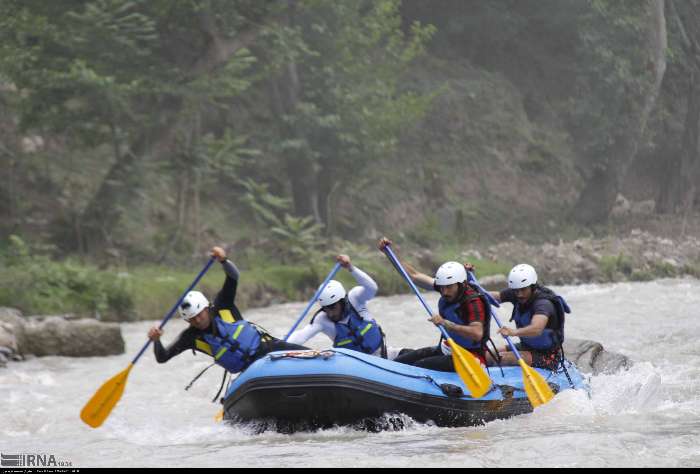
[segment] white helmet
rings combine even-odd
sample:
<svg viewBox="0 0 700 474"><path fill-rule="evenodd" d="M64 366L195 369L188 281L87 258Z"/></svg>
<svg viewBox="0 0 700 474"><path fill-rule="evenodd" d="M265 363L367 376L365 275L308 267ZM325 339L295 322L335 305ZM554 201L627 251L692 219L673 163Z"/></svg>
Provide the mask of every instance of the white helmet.
<svg viewBox="0 0 700 474"><path fill-rule="evenodd" d="M198 315L203 309L209 307L209 302L203 293L196 291L189 291L178 308L179 314L183 319L187 321Z"/></svg>
<svg viewBox="0 0 700 474"><path fill-rule="evenodd" d="M521 289L533 285L537 283L537 274L535 270L531 265L525 264L519 264L512 268L509 274L508 279L509 289Z"/></svg>
<svg viewBox="0 0 700 474"><path fill-rule="evenodd" d="M331 305L341 300L346 296L346 292L342 284L335 280L330 280L319 296L318 301L322 307Z"/></svg>
<svg viewBox="0 0 700 474"><path fill-rule="evenodd" d="M457 262L451 261L445 263L439 267L435 275L435 285L440 286L445 286L457 283L461 283L467 280L467 274L464 265Z"/></svg>

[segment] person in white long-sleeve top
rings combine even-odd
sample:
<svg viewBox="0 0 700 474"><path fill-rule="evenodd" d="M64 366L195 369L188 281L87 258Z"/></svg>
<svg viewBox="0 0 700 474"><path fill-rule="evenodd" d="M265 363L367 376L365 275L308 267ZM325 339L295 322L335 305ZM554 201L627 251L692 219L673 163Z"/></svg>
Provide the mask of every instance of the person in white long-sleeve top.
<svg viewBox="0 0 700 474"><path fill-rule="evenodd" d="M321 332L333 341L333 347L355 350L385 358L397 355L397 350L392 348L388 354L382 329L371 316L367 307L367 302L375 296L378 289L376 282L368 275L358 268L353 266L350 259L347 255L339 255L335 257L342 267L348 270L359 284L346 293L342 283L332 279L320 294L318 301L321 308L313 317L309 325L292 333L288 339L289 343L302 344Z"/></svg>

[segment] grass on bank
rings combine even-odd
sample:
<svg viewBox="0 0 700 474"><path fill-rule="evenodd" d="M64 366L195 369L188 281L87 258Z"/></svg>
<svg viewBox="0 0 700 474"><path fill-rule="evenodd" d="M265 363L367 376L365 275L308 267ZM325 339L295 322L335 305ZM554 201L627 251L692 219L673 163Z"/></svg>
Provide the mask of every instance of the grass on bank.
<svg viewBox="0 0 700 474"><path fill-rule="evenodd" d="M56 261L32 251L18 238L14 238L0 256L0 306L16 307L26 315L40 315L72 313L83 317L94 317L109 321L157 320L164 316L206 263L205 259L186 268L151 265L145 265L129 268L113 268L103 269L71 259ZM262 256L248 255L237 264L241 271L236 303L243 309L290 301L308 301L336 261L331 254L319 255L306 264L282 264ZM354 264L374 278L379 287L379 296L410 292L411 291L381 252L355 248L340 249L350 255ZM470 261L476 265L479 276L508 272L508 264L468 258L456 247L442 247L434 251L431 262L419 261L410 250L399 256L403 262L410 262L421 271L432 274L443 261L450 260ZM225 276L220 266L216 263L202 279L197 288L212 299L223 285ZM341 270L336 277L348 288L356 284L349 272Z"/></svg>

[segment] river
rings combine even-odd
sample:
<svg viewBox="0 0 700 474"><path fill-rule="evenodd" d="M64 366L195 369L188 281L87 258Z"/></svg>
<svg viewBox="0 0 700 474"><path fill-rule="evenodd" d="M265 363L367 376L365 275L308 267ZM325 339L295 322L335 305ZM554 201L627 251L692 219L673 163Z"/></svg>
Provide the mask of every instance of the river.
<svg viewBox="0 0 700 474"><path fill-rule="evenodd" d="M153 322L124 323L125 355L97 358L46 357L11 363L0 371L0 451L3 455L42 454L70 467L583 467L700 467L700 346L695 338L700 331L700 281L683 279L649 282L555 287L567 299L574 313L567 320L567 336L598 341L608 350L622 353L634 361L631 369L615 374L590 377L591 397L580 391L565 391L533 413L474 427L442 428L408 421L405 430L372 433L340 428L288 435L272 432L256 433L250 426L218 424L213 420L219 406L210 402L219 386L222 371L212 368L187 392L183 388L209 362L205 356L185 353L164 365L157 365L150 350L132 370L123 396L103 426L94 430L80 421L78 412L103 382L124 369L146 340L145 334ZM379 319L392 346L422 347L436 342L439 333L425 321L423 310L413 295L374 298L369 309ZM245 316L277 335L285 334L306 303L291 303L247 311ZM164 341L170 341L185 325L175 318L166 327ZM321 335L309 342L315 348L325 348L328 342ZM429 303L436 307L436 295L428 295ZM500 309L499 314L507 320L508 309Z"/></svg>

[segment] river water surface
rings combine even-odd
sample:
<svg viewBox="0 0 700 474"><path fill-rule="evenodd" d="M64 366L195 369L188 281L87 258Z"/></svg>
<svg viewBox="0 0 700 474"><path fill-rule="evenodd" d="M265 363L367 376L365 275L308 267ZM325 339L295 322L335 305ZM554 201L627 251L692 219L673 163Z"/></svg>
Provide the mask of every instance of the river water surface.
<svg viewBox="0 0 700 474"><path fill-rule="evenodd" d="M127 348L122 356L94 358L44 357L13 364L0 371L0 452L4 454L45 454L76 467L526 467L700 467L700 345L696 342L700 329L700 283L696 280L664 280L652 282L558 287L574 311L567 321L567 336L598 341L608 350L619 352L633 360L631 369L612 375L601 375L590 378L591 398L584 392L566 391L533 413L474 427L444 428L409 421L402 431L370 433L344 428L289 435L272 432L257 433L251 426L218 424L213 420L219 406L210 402L219 386L222 371L212 368L187 392L183 388L209 362L205 356L184 353L163 366L156 363L150 349L132 370L122 398L102 427L93 430L79 419L80 410L102 383L124 369L146 340L145 335L152 322L129 323L122 326ZM415 296L375 297L369 308L385 329L390 346L421 347L437 342L438 331L429 325ZM245 316L279 336L284 336L306 303L293 303L246 311ZM185 325L175 318L165 328L164 342L170 342ZM308 344L317 348L326 348L329 342L319 335ZM501 308L498 313L507 321L509 309ZM435 308L437 295L428 295L428 302Z"/></svg>

